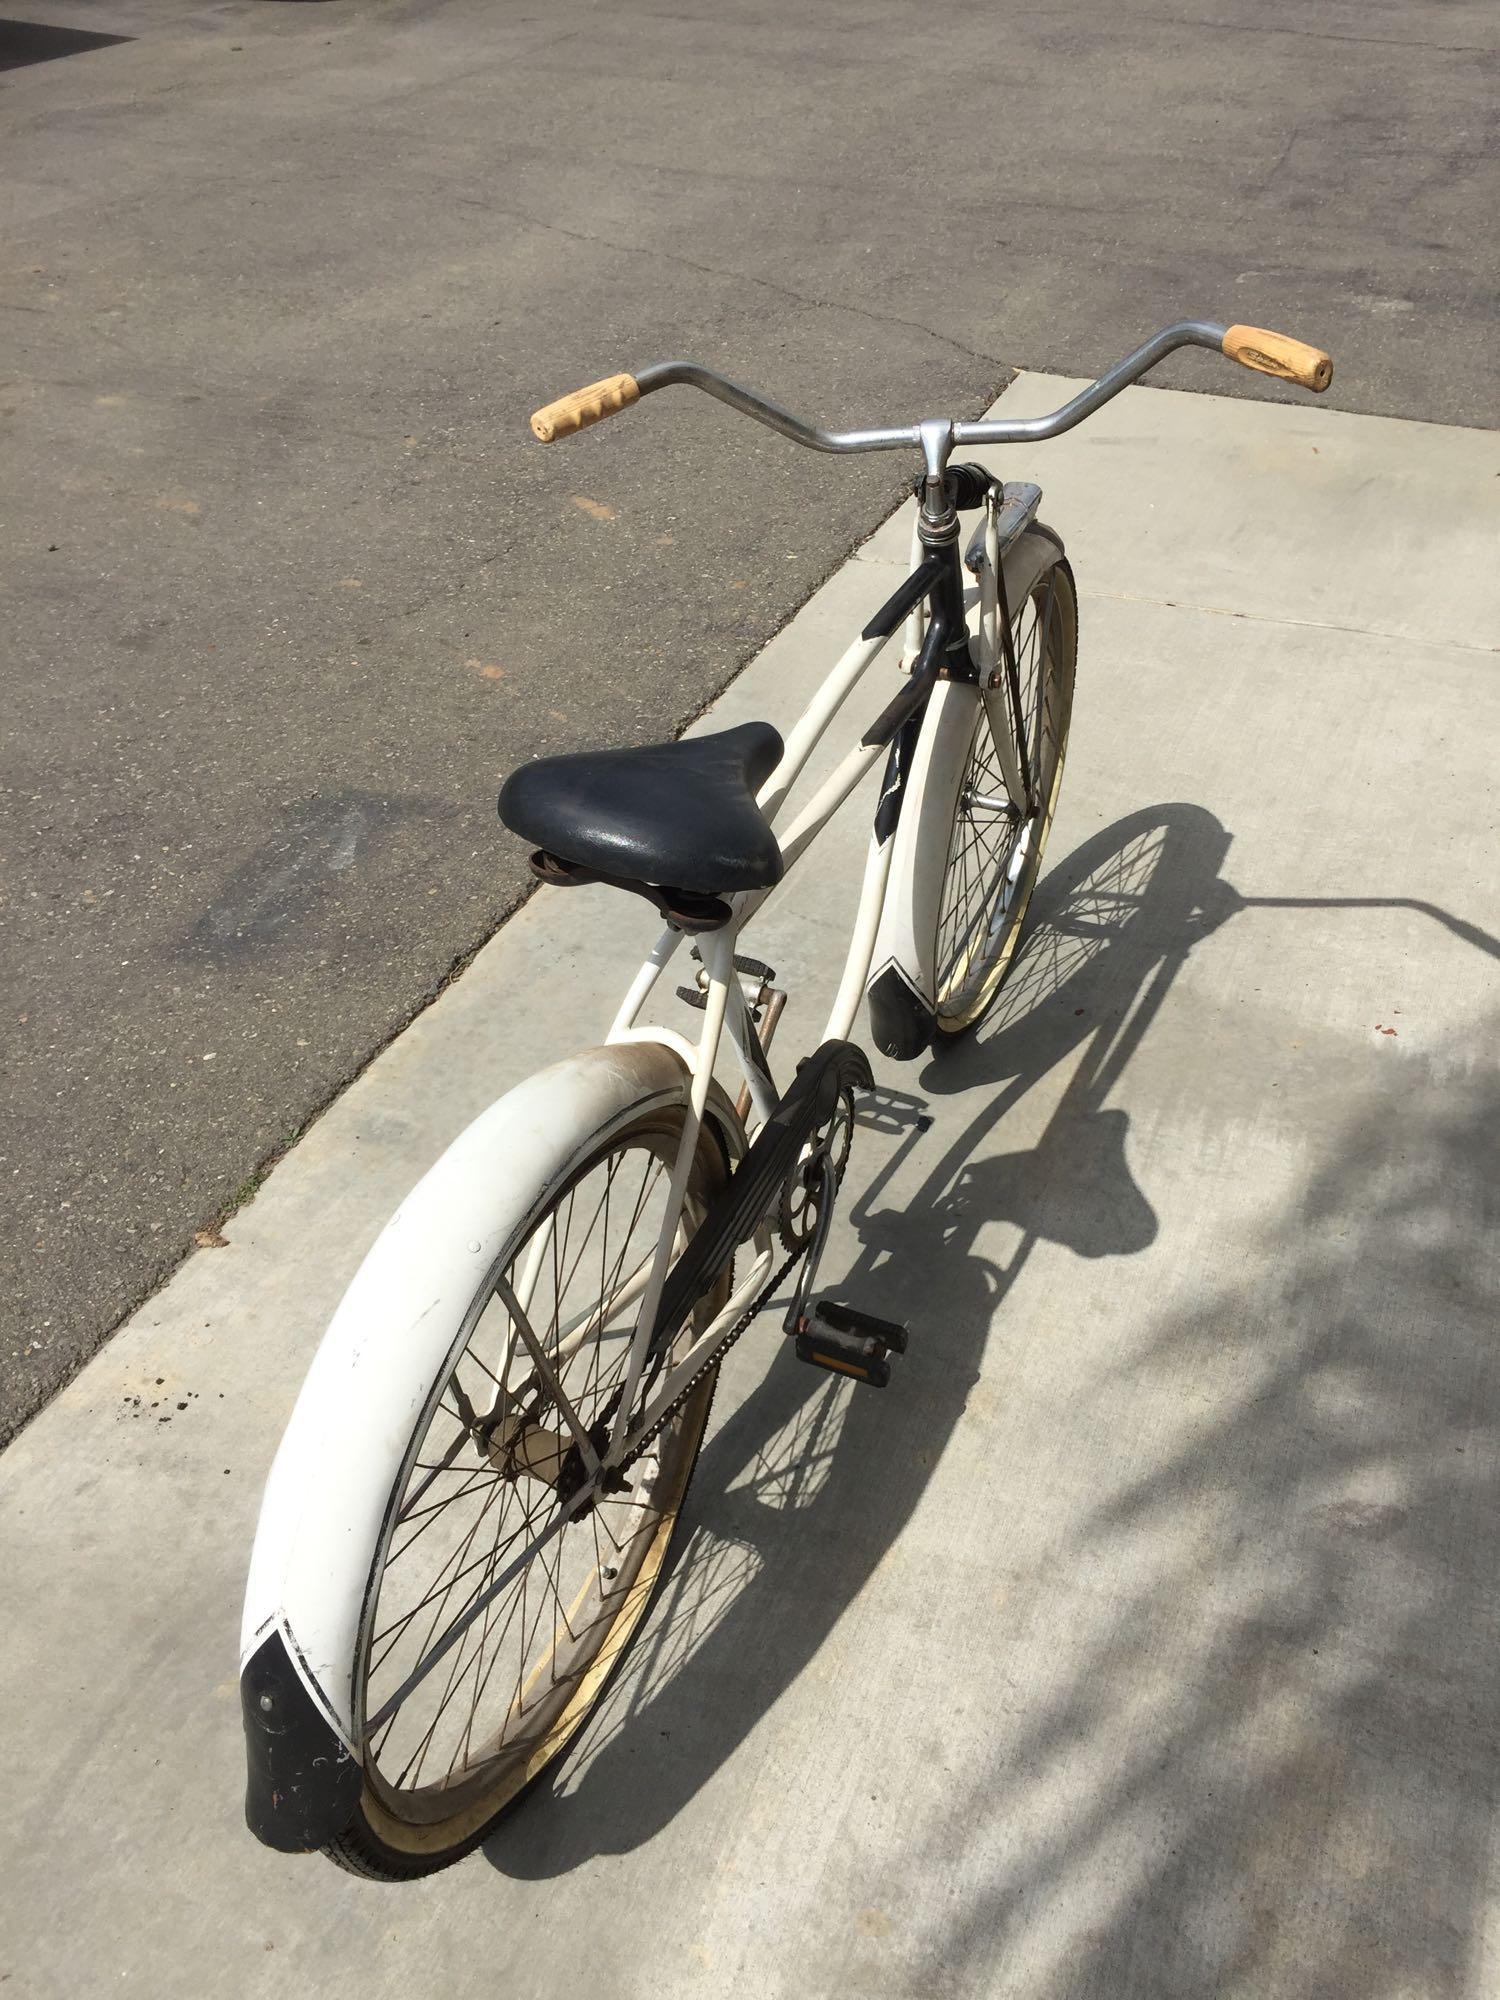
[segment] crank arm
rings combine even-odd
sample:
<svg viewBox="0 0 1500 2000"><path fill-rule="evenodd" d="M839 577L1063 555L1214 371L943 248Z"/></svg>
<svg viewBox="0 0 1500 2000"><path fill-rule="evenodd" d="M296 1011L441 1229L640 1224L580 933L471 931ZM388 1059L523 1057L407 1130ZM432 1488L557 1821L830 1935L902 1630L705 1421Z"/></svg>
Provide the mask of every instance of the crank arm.
<svg viewBox="0 0 1500 2000"><path fill-rule="evenodd" d="M784 1332L790 1336L805 1333L808 1327L807 1307L815 1284L818 1266L827 1241L838 1191L838 1184L831 1165L825 1156L821 1164L818 1216L813 1236L799 1270L797 1286L783 1321Z"/></svg>

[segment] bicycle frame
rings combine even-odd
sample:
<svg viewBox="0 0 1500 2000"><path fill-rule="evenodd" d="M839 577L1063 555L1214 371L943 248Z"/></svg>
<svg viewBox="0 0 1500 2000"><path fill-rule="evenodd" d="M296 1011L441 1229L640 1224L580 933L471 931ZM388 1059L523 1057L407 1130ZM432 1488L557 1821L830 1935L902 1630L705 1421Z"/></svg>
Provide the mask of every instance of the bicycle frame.
<svg viewBox="0 0 1500 2000"><path fill-rule="evenodd" d="M766 1221L756 1229L754 1263L720 1312L665 1377L633 1423L627 1422L646 1365L656 1314L680 1228L683 1199L725 1030L751 1099L750 1130L771 1112L778 1098L734 961L739 940L773 891L765 888L730 897L731 919L701 939L704 1000L702 1026L695 1042L665 1025L640 1025L642 1011L684 939L684 931L668 923L632 982L608 1032L608 1043L648 1040L667 1044L686 1063L691 1079L689 1108L669 1184L666 1209L636 1321L620 1404L602 1464L618 1465L691 1380L726 1329L765 1285L774 1257ZM786 878L877 764L886 759L891 770L882 803L895 792L895 812L877 815L842 973L820 1042L849 1039L869 982L903 815L923 808L903 781L899 754L889 735L870 730L837 764L780 833L789 795L846 702L900 629L905 670L915 663L925 632L925 606L920 598L901 628L859 637L838 660L789 734L780 762L757 796L762 810L779 833ZM1031 523L1041 492L1028 486L986 495L983 556L978 589L964 592L964 613L978 608L978 629L973 635L978 698L986 702L1009 785L1020 788L1008 704L990 685L1000 677L1000 575L1007 551ZM901 726L920 730L930 693ZM915 571L925 551L914 526L911 561Z"/></svg>

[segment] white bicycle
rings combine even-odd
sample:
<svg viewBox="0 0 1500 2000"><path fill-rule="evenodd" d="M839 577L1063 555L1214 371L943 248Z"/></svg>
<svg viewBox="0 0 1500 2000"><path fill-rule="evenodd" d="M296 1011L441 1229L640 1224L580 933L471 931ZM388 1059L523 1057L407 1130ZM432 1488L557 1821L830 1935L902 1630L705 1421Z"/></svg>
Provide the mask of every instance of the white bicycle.
<svg viewBox="0 0 1500 2000"><path fill-rule="evenodd" d="M881 1387L906 1330L845 1303L813 1300L817 1271L871 1068L851 1036L863 999L877 1048L909 1059L978 1022L1011 964L1058 798L1073 696L1078 600L1060 539L1036 519L1041 491L950 460L955 447L1040 441L1070 428L1178 346L1198 344L1319 391L1332 370L1320 351L1265 331L1186 321L1164 330L1061 409L1045 418L823 433L706 368L679 362L606 379L537 413L532 431L548 444L673 383L696 386L802 444L833 453L909 448L923 455L911 574L838 661L786 740L762 722L662 745L541 759L511 775L499 805L544 883L608 882L653 903L665 925L600 1045L534 1075L481 1114L414 1189L365 1259L319 1347L272 1468L255 1541L243 1626L241 1683L249 1765L247 1820L259 1839L287 1852L321 1848L349 1869L389 1879L425 1874L465 1854L568 1749L644 1617L700 1450L721 1356L788 1281L785 1324L802 1362ZM885 770L846 960L821 1042L776 1081L771 1048L785 998L769 967L737 949L765 899L877 764ZM883 707L801 809L787 817L788 795L838 711L888 650L898 661ZM670 961L687 950L697 1038L642 1019ZM726 1035L744 1079L735 1102L713 1074ZM960 514L978 518L961 561Z"/></svg>

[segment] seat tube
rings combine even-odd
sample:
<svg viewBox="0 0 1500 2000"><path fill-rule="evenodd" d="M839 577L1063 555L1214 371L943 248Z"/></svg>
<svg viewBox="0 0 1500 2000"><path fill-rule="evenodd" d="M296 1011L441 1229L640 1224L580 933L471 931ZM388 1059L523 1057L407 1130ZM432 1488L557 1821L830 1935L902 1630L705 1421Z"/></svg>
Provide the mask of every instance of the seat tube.
<svg viewBox="0 0 1500 2000"><path fill-rule="evenodd" d="M635 1393L641 1379L679 1225L726 1014L730 984L735 981L734 950L738 927L730 925L705 935L702 950L709 977L702 1030L692 1073L687 1111L669 1183L665 1211L631 1343L621 1400L604 1457L605 1463L614 1464L627 1431Z"/></svg>

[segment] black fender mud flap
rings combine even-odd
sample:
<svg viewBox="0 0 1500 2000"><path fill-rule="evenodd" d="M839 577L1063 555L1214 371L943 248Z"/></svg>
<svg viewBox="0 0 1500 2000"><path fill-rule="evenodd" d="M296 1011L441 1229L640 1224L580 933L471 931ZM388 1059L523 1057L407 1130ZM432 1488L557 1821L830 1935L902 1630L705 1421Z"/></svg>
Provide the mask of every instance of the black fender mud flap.
<svg viewBox="0 0 1500 2000"><path fill-rule="evenodd" d="M313 1699L292 1660L280 1631L272 1631L245 1665L239 1680L247 1756L246 1823L264 1845L283 1852L304 1852L319 1849L349 1826L362 1793L362 1768Z"/></svg>

